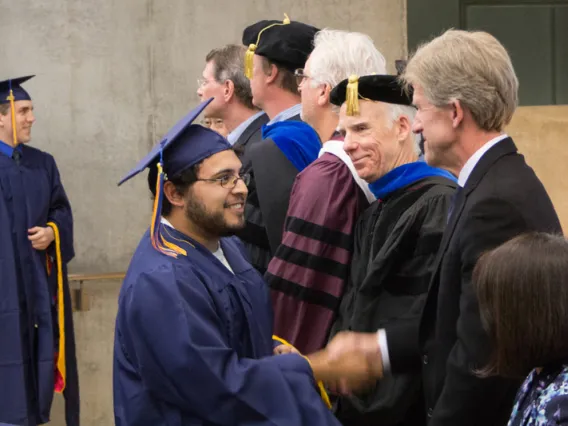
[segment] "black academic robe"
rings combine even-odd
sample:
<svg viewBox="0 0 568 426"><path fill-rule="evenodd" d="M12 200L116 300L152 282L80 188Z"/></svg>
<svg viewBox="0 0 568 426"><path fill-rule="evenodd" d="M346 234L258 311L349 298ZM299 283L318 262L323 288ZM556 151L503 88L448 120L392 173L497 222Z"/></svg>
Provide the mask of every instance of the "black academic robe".
<svg viewBox="0 0 568 426"><path fill-rule="evenodd" d="M252 168L251 151L256 145L262 141L262 126L269 121L269 117L265 113L253 121L245 130L235 143L234 147L239 148L244 150L240 158L243 166L243 173L250 173L251 177L248 187L249 192L245 209L245 216L246 224L245 228L237 233L239 237L243 242L249 254L251 264L263 275L272 256L263 217L259 205L255 174Z"/></svg>
<svg viewBox="0 0 568 426"><path fill-rule="evenodd" d="M243 245L234 237L221 239L220 245L232 272L205 247L167 225L162 225L164 238L187 252L173 259L153 249L148 231L143 237L133 257L120 293L114 345L114 405L116 426L131 426L256 425L285 426L340 425L325 405L316 389L312 371L307 361L297 354L273 355L272 318L268 287L260 275L246 260Z"/></svg>
<svg viewBox="0 0 568 426"><path fill-rule="evenodd" d="M497 377L483 379L476 376L473 370L483 367L488 361L491 350L490 338L483 329L475 290L472 284L472 271L480 255L522 233L536 231L562 234L561 226L551 201L541 182L519 153L510 137L490 148L475 166L464 187L458 194L437 256L425 306L417 306L404 322L385 326L388 348L393 374L399 374L411 371L422 371L429 426L499 426L507 423L520 382Z"/></svg>
<svg viewBox="0 0 568 426"><path fill-rule="evenodd" d="M61 239L61 254L63 266L73 258L73 223L70 205L60 180L58 169L52 156L34 148L23 145L21 162L18 166L11 157L0 153L0 295L0 384L0 422L32 426L48 422L54 392L56 355L58 348L58 326L56 314L58 304L56 288L57 262L51 262L56 256L54 243L45 251L34 250L28 238L28 229L37 226L45 227L50 222L56 223ZM67 425L74 426L79 424L78 383L69 288L64 278L66 359L67 382L65 392ZM65 268L62 273L66 276Z"/></svg>
<svg viewBox="0 0 568 426"><path fill-rule="evenodd" d="M261 142L254 145L250 150L250 156L255 180L256 198L258 205L255 205L255 199L248 197L246 209L262 218L264 225L271 255L275 253L282 240L282 235L291 192L298 170L288 159L272 139L266 138ZM297 115L286 121L301 121L301 116ZM267 261L265 271L268 265Z"/></svg>
<svg viewBox="0 0 568 426"><path fill-rule="evenodd" d="M354 235L355 243L350 278L332 334L345 330L361 332L373 332L404 317L413 306L424 301L436 255L446 223L447 213L456 184L447 178L435 176L426 178L403 187L372 204L361 216L357 224ZM420 375L415 373L393 376L386 376L371 392L338 399L336 414L345 426L418 426L426 424Z"/></svg>
<svg viewBox="0 0 568 426"><path fill-rule="evenodd" d="M251 168L250 150L254 145L262 140L262 126L269 122L269 117L264 113L249 124L239 137L234 144L234 148L242 149L243 151L240 157L243 167L243 172L250 172Z"/></svg>

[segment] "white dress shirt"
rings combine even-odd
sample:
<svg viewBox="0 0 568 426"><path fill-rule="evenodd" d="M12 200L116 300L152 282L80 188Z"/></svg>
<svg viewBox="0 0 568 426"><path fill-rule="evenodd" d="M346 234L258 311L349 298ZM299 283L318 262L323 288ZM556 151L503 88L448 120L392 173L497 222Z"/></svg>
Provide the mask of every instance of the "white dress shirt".
<svg viewBox="0 0 568 426"><path fill-rule="evenodd" d="M297 104L281 112L268 122L267 125L270 125L279 122L288 120L293 117L297 115L301 114L302 109L301 104Z"/></svg>
<svg viewBox="0 0 568 426"><path fill-rule="evenodd" d="M472 172L485 153L487 152L495 145L499 142L507 138L508 136L507 134L503 134L494 138L486 143L473 154L467 161L461 170L458 177L458 185L463 188Z"/></svg>
<svg viewBox="0 0 568 426"><path fill-rule="evenodd" d="M258 118L264 114L264 111L259 111L251 116L236 127L233 131L228 134L227 139L229 143L233 146L238 140L244 132L249 126L251 124Z"/></svg>

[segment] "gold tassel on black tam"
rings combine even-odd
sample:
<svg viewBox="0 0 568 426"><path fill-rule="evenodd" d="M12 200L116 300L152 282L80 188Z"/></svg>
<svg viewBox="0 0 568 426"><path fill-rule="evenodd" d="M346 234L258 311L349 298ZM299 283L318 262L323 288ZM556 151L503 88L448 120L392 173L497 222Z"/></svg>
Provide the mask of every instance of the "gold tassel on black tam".
<svg viewBox="0 0 568 426"><path fill-rule="evenodd" d="M257 37L256 43L250 44L245 54L244 69L245 76L250 80L252 78L253 68L253 59L257 48L260 41L261 36L264 31L275 26L284 25L290 24L290 20L287 14L284 14L285 17L282 23L274 23L262 29L259 33Z"/></svg>

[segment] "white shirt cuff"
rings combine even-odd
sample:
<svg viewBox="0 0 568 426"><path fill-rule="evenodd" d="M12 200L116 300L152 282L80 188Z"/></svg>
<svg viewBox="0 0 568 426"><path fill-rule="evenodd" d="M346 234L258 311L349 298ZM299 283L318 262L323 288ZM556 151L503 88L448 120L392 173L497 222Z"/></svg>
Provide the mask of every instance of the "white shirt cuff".
<svg viewBox="0 0 568 426"><path fill-rule="evenodd" d="M378 343L380 349L383 367L383 374L387 374L391 372L390 358L389 357L387 340L386 333L384 329L379 329L377 333Z"/></svg>

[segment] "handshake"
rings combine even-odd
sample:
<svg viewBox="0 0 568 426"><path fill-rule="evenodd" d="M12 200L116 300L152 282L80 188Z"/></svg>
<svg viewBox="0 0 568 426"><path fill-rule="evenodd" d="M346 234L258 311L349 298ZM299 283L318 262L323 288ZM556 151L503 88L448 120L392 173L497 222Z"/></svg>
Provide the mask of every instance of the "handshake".
<svg viewBox="0 0 568 426"><path fill-rule="evenodd" d="M306 356L311 365L315 379L324 383L327 389L334 393L341 394L349 394L354 391L364 390L374 385L383 375L382 359L376 333L366 333L340 332L333 338L325 349ZM299 353L293 347L281 345L274 349L275 354L290 353Z"/></svg>

